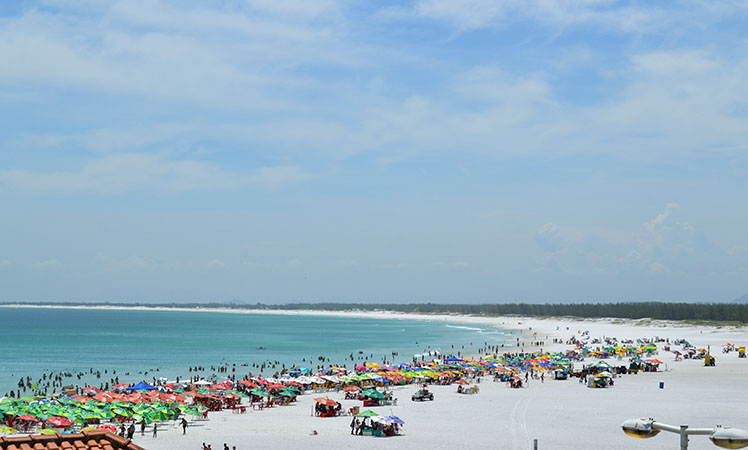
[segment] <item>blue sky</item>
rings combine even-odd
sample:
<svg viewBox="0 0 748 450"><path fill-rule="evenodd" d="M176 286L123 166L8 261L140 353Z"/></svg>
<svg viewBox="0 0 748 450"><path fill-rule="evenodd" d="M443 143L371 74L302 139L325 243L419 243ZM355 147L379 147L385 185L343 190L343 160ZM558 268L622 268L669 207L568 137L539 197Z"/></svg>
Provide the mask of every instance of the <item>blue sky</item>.
<svg viewBox="0 0 748 450"><path fill-rule="evenodd" d="M748 292L748 8L743 1L626 2L607 0L418 0L411 2L370 2L350 0L142 1L45 0L1 2L0 15L0 300L111 301L432 301L436 302L660 300L727 301Z"/></svg>

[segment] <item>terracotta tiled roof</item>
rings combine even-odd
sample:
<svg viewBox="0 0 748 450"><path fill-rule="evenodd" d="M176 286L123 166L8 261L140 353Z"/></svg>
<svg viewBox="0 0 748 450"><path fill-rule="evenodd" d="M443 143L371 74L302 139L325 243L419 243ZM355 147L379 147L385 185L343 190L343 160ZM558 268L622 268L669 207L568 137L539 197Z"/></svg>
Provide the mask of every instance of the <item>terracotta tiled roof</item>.
<svg viewBox="0 0 748 450"><path fill-rule="evenodd" d="M38 435L14 437L0 437L0 450L146 450L132 443L130 439L126 439L111 433L102 431L85 431L79 434L55 435Z"/></svg>

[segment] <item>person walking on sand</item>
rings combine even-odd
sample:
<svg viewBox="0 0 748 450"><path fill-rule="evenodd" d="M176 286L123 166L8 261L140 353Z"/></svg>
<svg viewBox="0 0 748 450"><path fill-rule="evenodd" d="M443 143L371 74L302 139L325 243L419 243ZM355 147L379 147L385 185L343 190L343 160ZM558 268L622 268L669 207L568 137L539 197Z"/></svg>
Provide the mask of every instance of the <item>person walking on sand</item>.
<svg viewBox="0 0 748 450"><path fill-rule="evenodd" d="M186 431L188 424L185 418L183 418L181 422L181 425L183 429L183 435L186 434Z"/></svg>
<svg viewBox="0 0 748 450"><path fill-rule="evenodd" d="M350 424L351 431L351 435L354 435L354 431L356 427L356 419L354 415Z"/></svg>
<svg viewBox="0 0 748 450"><path fill-rule="evenodd" d="M153 425L153 432L152 437L155 438L157 437L157 422L154 422Z"/></svg>
<svg viewBox="0 0 748 450"><path fill-rule="evenodd" d="M146 427L146 423L145 419L142 419L140 423L141 436L144 436L145 431Z"/></svg>

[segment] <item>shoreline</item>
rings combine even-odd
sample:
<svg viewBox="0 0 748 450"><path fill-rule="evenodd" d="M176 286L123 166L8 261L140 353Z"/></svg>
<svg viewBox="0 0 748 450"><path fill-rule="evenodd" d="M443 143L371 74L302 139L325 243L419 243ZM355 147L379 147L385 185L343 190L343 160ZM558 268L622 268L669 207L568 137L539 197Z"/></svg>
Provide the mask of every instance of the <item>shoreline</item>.
<svg viewBox="0 0 748 450"><path fill-rule="evenodd" d="M418 385L393 386L393 394L401 400L394 406L372 408L376 413L397 415L406 422L404 435L394 438L377 439L350 435L349 418L319 418L310 414L316 396L325 395L342 403L345 409L360 405L360 401L346 400L342 392L306 393L294 405L237 415L227 411L212 413L209 421L191 423L186 436L171 426L160 429L158 438L135 435L135 443L149 450L170 450L174 448L199 448L201 442L212 443L216 449L225 441L243 450L249 447L265 449L300 447L314 449L337 447L401 450L424 447L442 449L465 445L465 436L471 436L470 445L478 449L501 448L521 450L530 446L533 439L539 439L541 448L572 450L603 441L610 450L668 448L677 445L677 437L664 434L648 442L636 442L621 432L620 423L632 417L653 417L665 423L686 423L695 427L721 425L744 428L742 403L727 401L730 397L740 398L748 392L744 376L748 359L739 359L736 354L722 354L720 348L727 341L739 346L748 343L748 330L742 327L697 326L685 323L645 320L508 317L487 317L358 311L270 310L235 310L228 308L192 308L42 305L32 306L19 304L0 307L66 309L142 310L258 314L300 315L443 321L454 323L490 325L521 331L523 336L545 341L542 350L550 352L574 348L573 343L553 342L553 338L581 338L586 332L592 348L602 345L593 338L617 337L621 340L645 338L686 339L699 347L710 347L717 360L717 367L705 367L701 360L675 360L672 353L662 349L656 357L664 362L663 371L619 376L611 389L590 389L575 380L565 381L531 379L526 389L508 389L504 384L484 380L477 395L465 396L457 393L454 386L430 386L436 397L433 402L412 402L410 398ZM595 429L595 436L566 432L579 426L580 416L590 429ZM713 448L708 440L694 438L689 447L695 450ZM612 365L627 364L628 359L607 358ZM597 359L591 358L582 364L596 363ZM525 345L526 352L535 350Z"/></svg>
<svg viewBox="0 0 748 450"><path fill-rule="evenodd" d="M19 303L0 304L0 308L89 310L126 311L150 311L263 315L317 316L363 318L370 319L420 320L438 322L442 321L457 323L486 325L509 330L521 331L526 334L537 327L550 336L554 331L552 323L583 325L581 324L616 326L656 329L664 329L671 328L708 330L713 333L728 332L748 335L748 324L742 326L728 325L701 325L675 320L663 320L647 318L637 319L629 319L609 317L589 318L573 317L519 316L487 316L483 315L410 313L383 310L371 311L355 310L333 311L306 309L293 310L279 309L238 309L227 307L204 308L200 307L186 307L103 305L98 304L90 305L34 305Z"/></svg>

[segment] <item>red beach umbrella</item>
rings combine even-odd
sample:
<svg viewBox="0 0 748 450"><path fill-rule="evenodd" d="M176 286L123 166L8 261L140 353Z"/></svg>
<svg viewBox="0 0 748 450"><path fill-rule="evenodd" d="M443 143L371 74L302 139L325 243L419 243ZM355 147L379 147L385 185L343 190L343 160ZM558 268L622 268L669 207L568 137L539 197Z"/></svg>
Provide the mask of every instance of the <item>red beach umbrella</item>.
<svg viewBox="0 0 748 450"><path fill-rule="evenodd" d="M36 422L40 421L38 419L29 415L24 415L16 418L18 419L16 420L24 420L29 421Z"/></svg>
<svg viewBox="0 0 748 450"><path fill-rule="evenodd" d="M56 417L51 417L46 421L49 423L56 426L61 427L67 427L72 425L72 422L68 419L63 417L55 416Z"/></svg>
<svg viewBox="0 0 748 450"><path fill-rule="evenodd" d="M333 407L337 406L338 404L339 403L334 400L329 398L315 398L314 400L318 403Z"/></svg>

